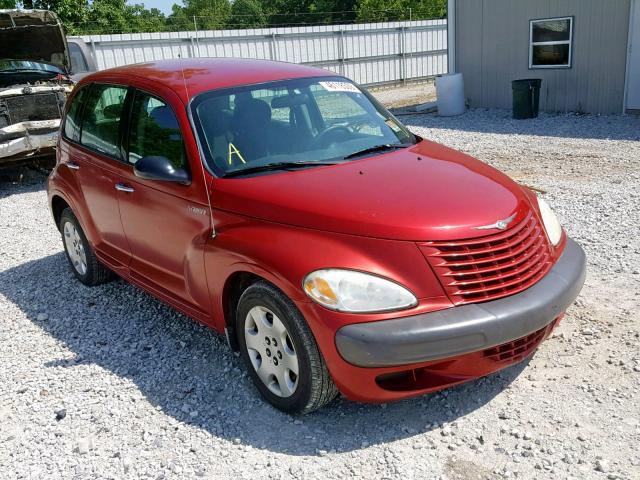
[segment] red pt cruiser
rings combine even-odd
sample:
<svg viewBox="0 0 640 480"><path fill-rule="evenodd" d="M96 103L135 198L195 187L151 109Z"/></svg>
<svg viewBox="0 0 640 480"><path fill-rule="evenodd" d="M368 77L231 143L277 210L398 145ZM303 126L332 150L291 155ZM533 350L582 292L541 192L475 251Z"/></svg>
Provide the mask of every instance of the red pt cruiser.
<svg viewBox="0 0 640 480"><path fill-rule="evenodd" d="M89 75L78 84L68 102L57 151L58 160L47 185L50 205L74 274L85 285L95 285L119 275L196 320L226 334L231 347L240 350L255 385L268 402L285 412L310 412L330 402L339 392L356 401L384 402L422 394L483 376L525 359L546 338L581 290L585 275L585 256L579 245L567 237L547 203L500 172L468 156L412 134L363 89L347 79L321 69L275 62L231 59L171 60L118 68Z"/></svg>

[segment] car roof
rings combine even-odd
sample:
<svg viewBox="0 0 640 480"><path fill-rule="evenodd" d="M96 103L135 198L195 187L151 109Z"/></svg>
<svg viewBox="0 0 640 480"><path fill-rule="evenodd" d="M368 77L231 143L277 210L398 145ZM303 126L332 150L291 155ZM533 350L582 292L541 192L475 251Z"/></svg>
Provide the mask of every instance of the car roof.
<svg viewBox="0 0 640 480"><path fill-rule="evenodd" d="M280 80L307 77L330 76L338 76L335 73L314 67L290 63L252 59L224 58L192 58L165 60L122 66L100 71L85 77L81 83L105 80L111 81L120 79L123 83L127 83L126 79L132 76L138 77L170 87L187 103L190 99L203 92L215 89L261 83Z"/></svg>

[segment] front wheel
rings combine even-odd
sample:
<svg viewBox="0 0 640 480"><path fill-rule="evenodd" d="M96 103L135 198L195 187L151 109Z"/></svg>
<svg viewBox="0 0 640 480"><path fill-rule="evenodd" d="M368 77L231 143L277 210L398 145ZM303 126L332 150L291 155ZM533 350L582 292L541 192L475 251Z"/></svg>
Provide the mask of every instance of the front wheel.
<svg viewBox="0 0 640 480"><path fill-rule="evenodd" d="M278 409L288 413L308 413L320 408L335 398L338 392L332 380L313 336L301 314L292 302L281 292L269 283L262 281L254 284L247 288L240 298L237 310L236 327L241 353L254 384L266 400Z"/></svg>

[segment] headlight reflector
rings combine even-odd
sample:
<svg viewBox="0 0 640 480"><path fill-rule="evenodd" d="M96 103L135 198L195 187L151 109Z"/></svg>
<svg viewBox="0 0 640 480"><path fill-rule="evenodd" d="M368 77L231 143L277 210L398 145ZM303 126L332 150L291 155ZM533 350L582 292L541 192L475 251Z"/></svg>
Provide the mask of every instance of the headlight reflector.
<svg viewBox="0 0 640 480"><path fill-rule="evenodd" d="M321 269L313 272L306 276L303 283L303 287L307 295L313 300L327 308L338 311L356 313L389 311L412 307L417 304L417 299L412 293L402 286L396 283L377 276L358 271L338 269Z"/></svg>
<svg viewBox="0 0 640 480"><path fill-rule="evenodd" d="M538 203L544 226L548 237L553 246L557 246L561 239L562 235L562 228L555 214L545 200L538 197Z"/></svg>

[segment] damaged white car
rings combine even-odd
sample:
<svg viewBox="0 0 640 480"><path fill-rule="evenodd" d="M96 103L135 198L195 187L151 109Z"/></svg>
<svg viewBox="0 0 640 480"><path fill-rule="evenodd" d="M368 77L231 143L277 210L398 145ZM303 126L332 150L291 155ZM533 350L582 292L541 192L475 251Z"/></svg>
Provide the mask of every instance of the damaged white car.
<svg viewBox="0 0 640 480"><path fill-rule="evenodd" d="M66 97L74 86L70 76L70 62L67 44L61 23L53 12L41 10L18 11L14 10L0 10L0 168L33 161L43 156L51 154L56 143L60 121Z"/></svg>

